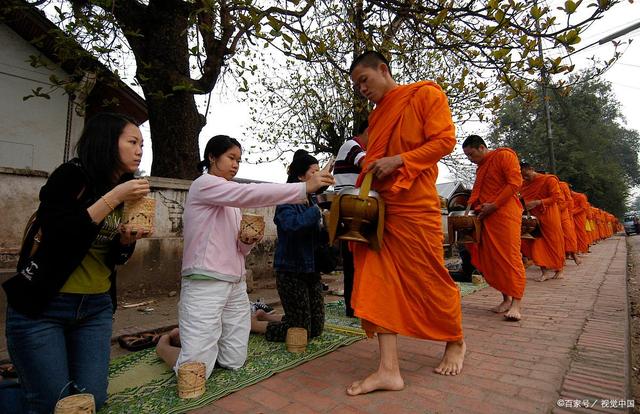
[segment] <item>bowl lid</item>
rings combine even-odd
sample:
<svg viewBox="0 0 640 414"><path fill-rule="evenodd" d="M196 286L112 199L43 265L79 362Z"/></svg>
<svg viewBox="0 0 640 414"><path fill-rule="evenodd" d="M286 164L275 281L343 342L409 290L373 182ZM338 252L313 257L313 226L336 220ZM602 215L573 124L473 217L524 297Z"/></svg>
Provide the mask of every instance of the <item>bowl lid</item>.
<svg viewBox="0 0 640 414"><path fill-rule="evenodd" d="M343 188L339 193L339 195L352 195L359 196L360 194L360 188ZM370 190L368 196L370 197L379 198L379 195L376 191Z"/></svg>

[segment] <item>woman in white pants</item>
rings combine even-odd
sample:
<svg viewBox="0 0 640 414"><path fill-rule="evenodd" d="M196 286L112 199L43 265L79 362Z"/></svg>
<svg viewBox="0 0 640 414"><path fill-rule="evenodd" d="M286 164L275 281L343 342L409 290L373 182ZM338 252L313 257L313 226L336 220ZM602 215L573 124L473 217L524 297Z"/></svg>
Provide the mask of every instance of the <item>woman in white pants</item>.
<svg viewBox="0 0 640 414"><path fill-rule="evenodd" d="M197 166L206 172L193 182L188 193L183 219L184 249L183 253L181 294L179 309L179 331L162 337L157 346L157 354L176 370L184 362L203 362L206 366L206 374L208 378L216 363L224 368L237 369L246 362L248 339L251 325L250 304L246 291L245 270L245 257L260 238L240 239L241 208L255 208L284 203L305 203L308 194L333 183L333 178L328 172L318 172L308 182L285 184L255 183L243 184L232 181L238 170L242 152L240 142L222 134L210 139L206 147L204 160Z"/></svg>

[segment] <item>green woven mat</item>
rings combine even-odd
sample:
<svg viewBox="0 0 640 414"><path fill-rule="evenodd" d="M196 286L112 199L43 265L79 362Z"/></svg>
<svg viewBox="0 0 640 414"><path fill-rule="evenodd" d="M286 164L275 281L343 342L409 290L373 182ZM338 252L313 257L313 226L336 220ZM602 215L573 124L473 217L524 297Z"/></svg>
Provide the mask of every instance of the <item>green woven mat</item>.
<svg viewBox="0 0 640 414"><path fill-rule="evenodd" d="M294 354L286 351L284 343L267 342L262 335L250 335L247 361L244 367L235 371L216 368L207 381L205 394L197 399L180 399L177 394L176 375L156 356L154 348L129 354L112 361L110 366L108 397L107 404L98 412L102 414L133 413L174 414L181 413L207 405L216 400L267 378L276 373L284 371L331 352L339 347L351 344L365 337L358 319L344 317L345 308L342 300L325 305L325 330L321 336L310 341L305 352L301 354ZM459 283L462 296L472 293L487 286L468 283Z"/></svg>
<svg viewBox="0 0 640 414"><path fill-rule="evenodd" d="M100 410L100 414L115 413L149 413L158 414L181 413L204 406L220 398L286 370L326 354L342 346L351 344L365 337L358 320L344 316L344 302L337 302L326 305L326 319L325 330L321 336L310 341L305 352L300 354L288 353L285 348L285 343L266 342L263 335L250 335L248 357L245 366L238 370L215 369L207 381L205 394L197 399L180 399L177 394L176 375L155 355L155 348L129 354L113 361L110 366L108 397L107 404Z"/></svg>

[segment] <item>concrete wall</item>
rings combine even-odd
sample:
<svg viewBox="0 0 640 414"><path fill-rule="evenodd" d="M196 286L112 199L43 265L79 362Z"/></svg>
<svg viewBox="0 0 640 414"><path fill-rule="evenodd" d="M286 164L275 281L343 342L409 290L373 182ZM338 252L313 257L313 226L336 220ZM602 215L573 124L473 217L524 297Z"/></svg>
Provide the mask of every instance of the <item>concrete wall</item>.
<svg viewBox="0 0 640 414"><path fill-rule="evenodd" d="M0 230L0 269L11 269L16 267L18 252L26 223L31 215L38 207L38 196L40 188L45 182L48 174L42 171L25 170L0 167L0 212Z"/></svg>
<svg viewBox="0 0 640 414"><path fill-rule="evenodd" d="M25 168L50 172L64 160L65 144L69 98L61 90L51 94L50 99L40 98L32 98L24 101L23 97L30 95L32 90L41 87L43 92L49 91L49 76L54 75L62 80L69 75L61 69L34 68L28 63L30 55L40 54L31 44L23 39L4 24L0 24L0 38L2 61L0 65L0 126L0 167ZM81 132L84 122L74 111L70 111L71 123L69 149L73 147Z"/></svg>

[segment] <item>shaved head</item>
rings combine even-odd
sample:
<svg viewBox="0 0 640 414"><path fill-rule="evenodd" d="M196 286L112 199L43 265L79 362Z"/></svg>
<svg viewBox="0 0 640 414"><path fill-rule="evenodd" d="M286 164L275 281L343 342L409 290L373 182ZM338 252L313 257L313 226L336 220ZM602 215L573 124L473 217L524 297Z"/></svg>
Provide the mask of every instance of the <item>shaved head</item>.
<svg viewBox="0 0 640 414"><path fill-rule="evenodd" d="M371 68L375 69L381 64L386 65L390 75L391 73L389 66L389 61L380 53L376 51L366 51L357 57L353 62L350 67L349 71L350 75L351 75L356 67L360 65Z"/></svg>

